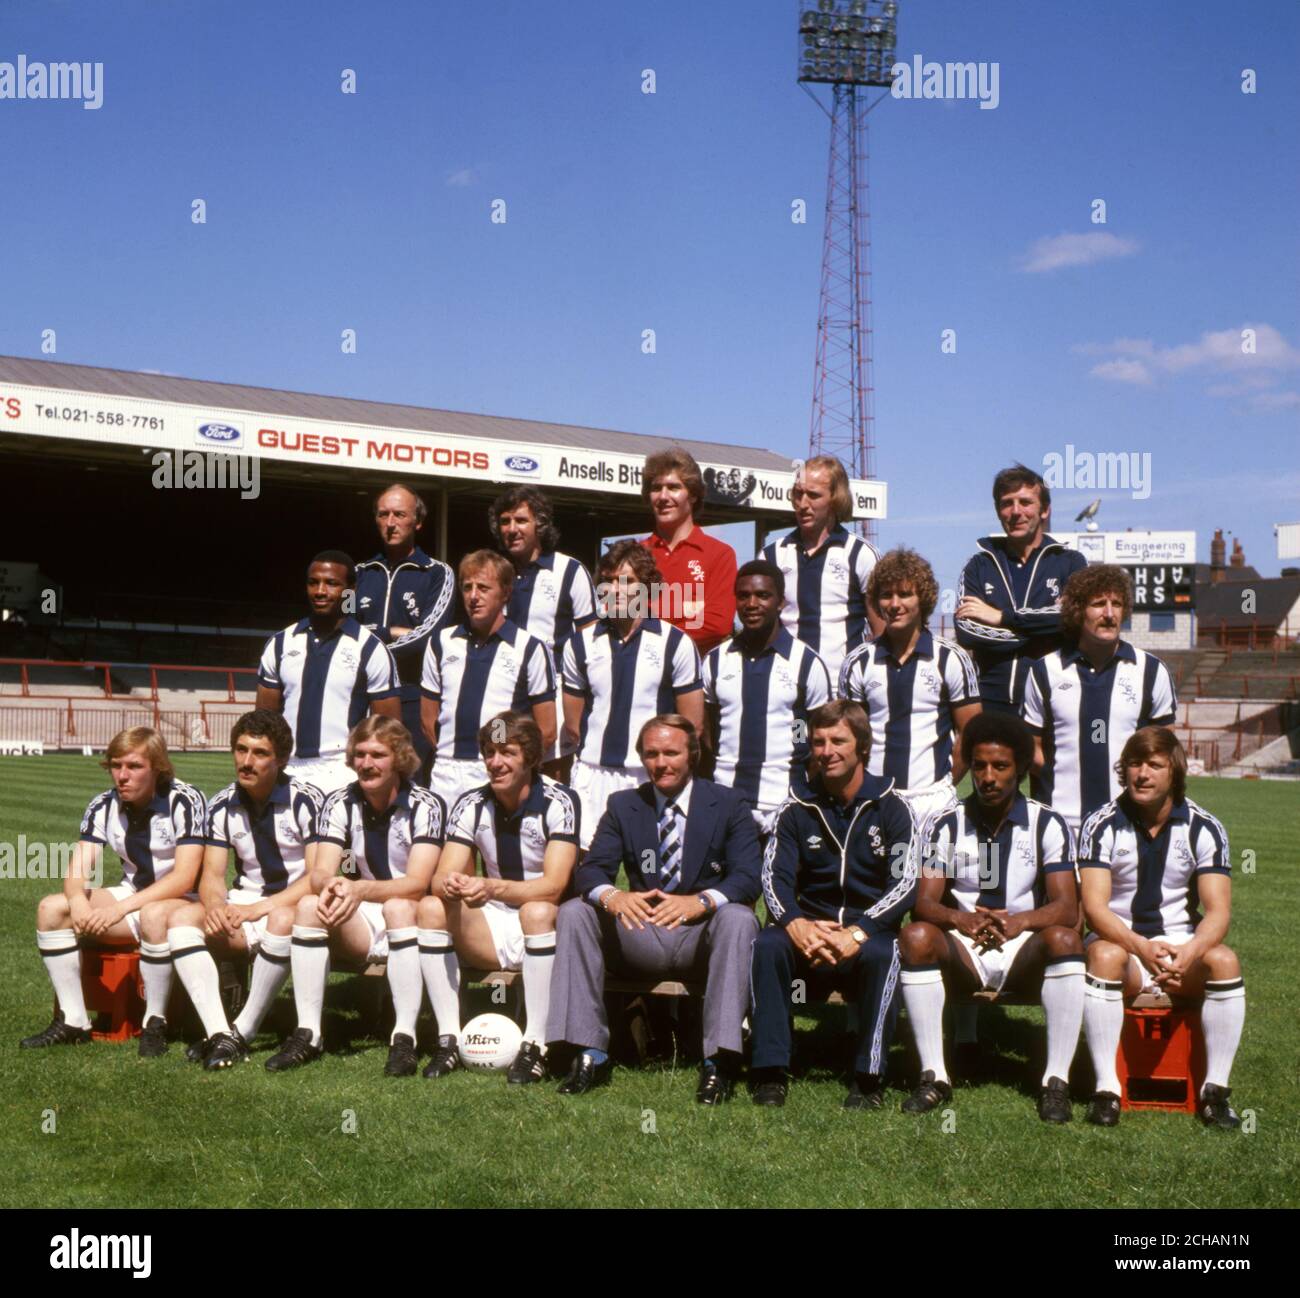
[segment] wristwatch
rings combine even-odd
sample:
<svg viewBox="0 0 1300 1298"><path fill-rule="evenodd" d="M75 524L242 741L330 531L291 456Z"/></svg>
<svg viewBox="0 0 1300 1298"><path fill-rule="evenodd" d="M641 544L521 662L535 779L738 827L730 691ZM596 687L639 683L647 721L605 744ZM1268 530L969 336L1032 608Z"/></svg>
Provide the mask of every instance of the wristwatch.
<svg viewBox="0 0 1300 1298"><path fill-rule="evenodd" d="M861 927L855 925L848 929L849 933L860 946L865 944L869 938Z"/></svg>
<svg viewBox="0 0 1300 1298"><path fill-rule="evenodd" d="M716 908L714 900L706 893L702 892L696 895L699 902L707 913L713 913Z"/></svg>

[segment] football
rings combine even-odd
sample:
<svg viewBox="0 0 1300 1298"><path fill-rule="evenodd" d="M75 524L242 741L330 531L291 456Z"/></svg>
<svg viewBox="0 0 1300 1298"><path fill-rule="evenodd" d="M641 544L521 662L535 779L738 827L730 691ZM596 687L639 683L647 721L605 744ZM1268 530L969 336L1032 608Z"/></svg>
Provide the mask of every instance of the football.
<svg viewBox="0 0 1300 1298"><path fill-rule="evenodd" d="M513 1019L498 1013L486 1013L477 1016L465 1026L459 1040L459 1051L462 1062L471 1069L505 1070L515 1058L522 1041L522 1030Z"/></svg>

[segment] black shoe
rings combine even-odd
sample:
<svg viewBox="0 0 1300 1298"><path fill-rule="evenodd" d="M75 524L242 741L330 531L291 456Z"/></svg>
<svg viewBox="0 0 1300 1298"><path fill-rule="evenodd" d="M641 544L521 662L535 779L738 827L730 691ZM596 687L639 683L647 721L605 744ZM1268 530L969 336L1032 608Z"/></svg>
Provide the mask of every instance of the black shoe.
<svg viewBox="0 0 1300 1298"><path fill-rule="evenodd" d="M524 1041L507 1072L507 1083L513 1085L524 1085L539 1082L544 1079L546 1070L546 1059L541 1045L534 1042Z"/></svg>
<svg viewBox="0 0 1300 1298"><path fill-rule="evenodd" d="M596 1087L608 1083L612 1070L612 1062L608 1057L598 1065L587 1052L581 1052L574 1060L567 1076L557 1089L557 1094L572 1095L585 1094Z"/></svg>
<svg viewBox="0 0 1300 1298"><path fill-rule="evenodd" d="M313 1044L311 1030L307 1028L297 1028L285 1041L278 1052L267 1059L265 1066L268 1071L275 1072L286 1071L309 1063L321 1057L323 1050L322 1046Z"/></svg>
<svg viewBox="0 0 1300 1298"><path fill-rule="evenodd" d="M422 1076L427 1079L441 1078L462 1066L458 1046L457 1037L453 1035L443 1035L438 1037L432 1057L423 1070Z"/></svg>
<svg viewBox="0 0 1300 1298"><path fill-rule="evenodd" d="M62 1011L57 1011L53 1020L43 1031L20 1040L20 1048L28 1049L62 1045L77 1045L90 1043L92 1038L91 1029L73 1027L66 1024Z"/></svg>
<svg viewBox="0 0 1300 1298"><path fill-rule="evenodd" d="M159 1057L167 1053L168 1048L166 1023L164 1019L156 1015L149 1018L145 1024L139 1040L138 1053L141 1058Z"/></svg>
<svg viewBox="0 0 1300 1298"><path fill-rule="evenodd" d="M932 1070L926 1070L921 1076L918 1086L903 1102L901 1111L913 1114L926 1114L943 1103L951 1102L953 1096L952 1085L947 1081L937 1081Z"/></svg>
<svg viewBox="0 0 1300 1298"><path fill-rule="evenodd" d="M1121 1104L1119 1096L1111 1092L1098 1091L1092 1096L1086 1116L1086 1121L1091 1124L1106 1127L1115 1127L1119 1123Z"/></svg>
<svg viewBox="0 0 1300 1298"><path fill-rule="evenodd" d="M1241 1126L1240 1120L1228 1102L1232 1089L1207 1083L1203 1088L1198 1108L1198 1115L1203 1123L1208 1126L1226 1130L1234 1130Z"/></svg>
<svg viewBox="0 0 1300 1298"><path fill-rule="evenodd" d="M735 1080L733 1076L719 1068L716 1063L706 1061L701 1064L696 1099L698 1103L708 1106L716 1106L730 1100L733 1096Z"/></svg>
<svg viewBox="0 0 1300 1298"><path fill-rule="evenodd" d="M1061 1124L1072 1121L1072 1108L1070 1100L1068 1083L1057 1077L1051 1077L1040 1090L1038 1101L1038 1115L1043 1122Z"/></svg>
<svg viewBox="0 0 1300 1298"><path fill-rule="evenodd" d="M763 1107L783 1107L786 1101L788 1090L788 1080L784 1077L760 1081L753 1088L752 1101L755 1105Z"/></svg>
<svg viewBox="0 0 1300 1298"><path fill-rule="evenodd" d="M208 1040L206 1054L203 1061L204 1070L214 1071L224 1069L249 1060L249 1046L236 1028L228 1032L219 1032Z"/></svg>
<svg viewBox="0 0 1300 1298"><path fill-rule="evenodd" d="M385 1077L405 1077L415 1075L418 1067L418 1056L413 1038L407 1034L401 1033L395 1035L390 1045L384 1072Z"/></svg>
<svg viewBox="0 0 1300 1298"><path fill-rule="evenodd" d="M202 1063L205 1058L213 1038L201 1037L188 1046L185 1052L185 1059L191 1063Z"/></svg>
<svg viewBox="0 0 1300 1298"><path fill-rule="evenodd" d="M880 1077L871 1075L855 1075L842 1105L845 1110L877 1110L883 1108L885 1099Z"/></svg>

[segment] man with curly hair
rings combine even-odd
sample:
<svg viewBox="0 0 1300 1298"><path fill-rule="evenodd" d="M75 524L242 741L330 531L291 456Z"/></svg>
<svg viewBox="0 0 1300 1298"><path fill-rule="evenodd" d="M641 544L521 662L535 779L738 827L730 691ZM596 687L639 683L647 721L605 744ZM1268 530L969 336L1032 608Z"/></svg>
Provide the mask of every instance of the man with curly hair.
<svg viewBox="0 0 1300 1298"><path fill-rule="evenodd" d="M915 551L901 547L886 554L871 571L867 597L884 626L876 641L859 646L844 662L839 681L839 696L860 702L867 711L876 740L867 766L870 774L892 780L896 791L910 802L920 823L956 804L955 785L965 772L960 745L963 728L981 709L977 674L970 656L959 646L930 632L927 625L938 599L938 588L931 565Z"/></svg>
<svg viewBox="0 0 1300 1298"><path fill-rule="evenodd" d="M1116 766L1127 740L1143 725L1172 726L1177 716L1177 700L1170 672L1159 658L1121 639L1121 627L1132 611L1132 582L1123 568L1113 565L1092 565L1073 574L1062 593L1060 618L1067 644L1032 664L1025 690L1022 715L1036 737L1031 793L1063 816L1076 836L1083 820L1121 792Z"/></svg>

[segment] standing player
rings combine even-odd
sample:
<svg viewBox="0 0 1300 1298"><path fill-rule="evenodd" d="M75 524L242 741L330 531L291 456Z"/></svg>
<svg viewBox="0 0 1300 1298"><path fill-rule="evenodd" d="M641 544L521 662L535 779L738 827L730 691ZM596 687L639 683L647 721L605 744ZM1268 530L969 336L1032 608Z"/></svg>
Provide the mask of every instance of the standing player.
<svg viewBox="0 0 1300 1298"><path fill-rule="evenodd" d="M466 621L431 638L423 656L421 721L426 736L435 749L431 786L450 808L462 794L485 783L488 777L478 747L478 732L488 719L504 711L531 715L541 731L546 750L554 743L556 733L555 682L549 651L543 642L511 621L506 614L515 572L509 561L493 551L479 550L462 558L458 573Z"/></svg>
<svg viewBox="0 0 1300 1298"><path fill-rule="evenodd" d="M310 615L275 634L265 645L258 672L257 709L283 713L294 735L294 752L286 773L327 793L346 785L352 779L345 758L349 732L368 712L400 719L399 685L392 655L375 633L364 628L344 610L346 593L355 585L355 569L350 557L340 551L324 551L311 561L306 577Z"/></svg>
<svg viewBox="0 0 1300 1298"><path fill-rule="evenodd" d="M551 980L556 946L556 915L577 859L579 807L572 790L542 775L542 736L534 720L506 712L489 720L479 731L479 745L488 771L489 783L462 796L449 815L446 842L431 889L418 906L420 963L439 1031L436 1049L423 1074L427 1078L442 1077L459 1066L460 1007L458 958L477 969L523 970L526 1021L522 1044L506 1075L508 1084L530 1084L544 1078ZM483 860L484 876L475 873L475 852Z"/></svg>
<svg viewBox="0 0 1300 1298"><path fill-rule="evenodd" d="M779 567L785 576L786 600L781 617L787 630L822 656L835 686L846 655L882 629L867 599L869 577L878 557L869 542L848 532L843 524L852 517L852 500L847 473L836 456L822 455L809 458L798 471L790 494L797 526L786 537L765 547L761 556Z"/></svg>
<svg viewBox="0 0 1300 1298"><path fill-rule="evenodd" d="M1057 1124L1072 1120L1067 1075L1078 1041L1083 1012L1084 949L1078 931L1078 893L1069 832L1060 816L1017 791L1032 758L1033 740L1021 721L1008 713L994 712L975 716L962 734L961 745L972 775L975 793L932 823L911 923L900 931L901 987L920 1056L921 1081L902 1106L905 1112L923 1114L953 1099L944 1059L942 1023L947 986L961 995L977 990L1041 993L1047 1028L1047 1060L1038 1100L1039 1119Z"/></svg>
<svg viewBox="0 0 1300 1298"><path fill-rule="evenodd" d="M891 782L867 774L866 765L872 742L870 724L860 704L836 699L811 714L811 785L797 786L778 816L775 832L767 845L762 870L764 898L771 921L753 944L751 979L753 992L753 1102L774 1107L785 1104L792 1051L792 988L799 979L811 994L824 996L837 986L857 1011L858 1037L845 1109L878 1109L884 1105L883 1075L897 1017L898 929L915 896L919 847L911 808L892 792Z"/></svg>
<svg viewBox="0 0 1300 1298"><path fill-rule="evenodd" d="M400 683L401 716L423 761L431 751L420 727L420 673L424 649L429 637L456 619L456 582L450 566L427 555L415 542L428 513L423 499L400 482L385 489L375 501L375 517L382 548L379 554L357 566L357 621L372 631L389 647L395 661Z"/></svg>
<svg viewBox="0 0 1300 1298"><path fill-rule="evenodd" d="M894 780L895 791L910 802L919 825L956 804L955 786L965 772L961 741L964 726L980 711L978 683L973 663L963 649L930 632L927 624L938 599L938 589L930 563L912 550L898 548L886 554L870 572L868 598L883 628L875 641L856 648L844 662L838 686L839 696L860 702L868 713L874 738L868 773Z"/></svg>
<svg viewBox="0 0 1300 1298"><path fill-rule="evenodd" d="M1019 712L1029 664L1062 645L1060 598L1070 575L1087 565L1083 555L1054 540L1047 532L1051 507L1050 489L1040 475L1021 464L998 472L993 485L993 500L1005 535L983 537L960 577L956 612L957 642L972 652L979 674L981 699L985 709Z"/></svg>
<svg viewBox="0 0 1300 1298"><path fill-rule="evenodd" d="M1229 1102L1229 1078L1244 1023L1245 995L1239 958L1225 944L1231 913L1231 861L1227 836L1220 822L1186 796L1187 756L1172 730L1151 725L1130 736L1119 759L1122 794L1088 818L1078 847L1084 908L1089 927L1084 1022L1097 1080L1087 1121L1113 1127L1119 1120L1120 1100L1116 1061L1124 1021L1124 1002L1145 989L1158 989L1174 997L1200 1001L1206 1052L1206 1074L1197 1112L1206 1125L1231 1130L1241 1125Z"/></svg>
<svg viewBox="0 0 1300 1298"><path fill-rule="evenodd" d="M310 877L313 894L299 900L292 931L291 966L298 1027L265 1065L272 1073L301 1066L321 1056L323 1005L331 951L355 963L385 961L396 1017L384 1074L409 1077L417 1068L415 1034L422 993L416 922L417 901L426 893L443 843L445 807L435 794L410 782L420 763L404 725L389 717L368 717L350 734L346 759L358 778L326 799L319 821L319 847Z"/></svg>
<svg viewBox="0 0 1300 1298"><path fill-rule="evenodd" d="M314 786L290 778L285 772L294 739L282 715L268 711L251 711L236 720L230 737L237 779L208 803L206 848L198 902L177 907L168 919L168 939L175 971L202 1020L205 1039L191 1048L190 1057L214 1071L242 1061L267 1011L288 977L293 917L298 902L308 894L323 796ZM228 1022L220 994L218 967L209 948L226 955L252 956L253 968L249 997L233 1026ZM233 847L236 859L235 887L226 890L228 856Z"/></svg>
<svg viewBox="0 0 1300 1298"><path fill-rule="evenodd" d="M45 896L37 906L37 943L60 1006L48 1028L21 1041L24 1048L87 1043L92 1038L82 990L79 938L95 944L139 946L146 1004L144 1029L138 1044L141 1057L157 1057L167 1051L166 1010L172 979L172 961L167 939L167 918L194 886L203 859L205 803L200 791L176 778L165 743L157 731L145 726L120 731L109 743L102 766L112 774L112 788L96 796L87 808L62 892ZM101 888L103 846L108 845L122 861L122 882L110 888Z"/></svg>
<svg viewBox="0 0 1300 1298"><path fill-rule="evenodd" d="M498 547L514 565L515 579L506 614L513 623L541 639L551 653L558 687L563 647L573 633L596 620L594 588L589 573L577 559L556 550L559 538L549 498L538 488L523 486L508 489L496 498L489 513L489 523ZM568 755L562 744L548 752L548 759ZM557 688L557 719L562 702Z"/></svg>
<svg viewBox="0 0 1300 1298"><path fill-rule="evenodd" d="M659 576L649 551L638 542L627 540L615 543L599 560L598 573L601 619L571 637L563 656L565 729L577 751L571 783L582 804L582 848L588 848L611 793L640 786L644 772L634 746L641 727L654 716L667 713L684 714L698 733L703 729L704 709L699 656L686 632L647 614Z"/></svg>
<svg viewBox="0 0 1300 1298"><path fill-rule="evenodd" d="M807 738L808 714L832 698L830 677L820 657L780 624L785 582L780 569L768 561L759 558L742 565L736 577L736 599L741 630L707 654L703 666L704 697L708 713L707 746L716 754L713 777L718 783L735 789L750 805L760 834L771 833L777 813L789 794L792 776L801 773L809 754Z"/></svg>
<svg viewBox="0 0 1300 1298"><path fill-rule="evenodd" d="M732 632L734 621L734 586L737 559L731 546L705 533L695 522L695 514L704 500L705 488L697 461L683 449L675 448L646 456L640 492L650 505L654 518L654 532L641 543L648 550L660 576L652 609L659 617L687 632L701 654L708 652Z"/></svg>
<svg viewBox="0 0 1300 1298"><path fill-rule="evenodd" d="M1118 761L1125 743L1140 726L1173 724L1178 707L1170 672L1158 658L1121 640L1121 626L1133 608L1130 576L1117 565L1093 565L1080 571L1068 581L1061 599L1061 623L1070 643L1032 664L1025 691L1023 716L1036 737L1032 796L1053 806L1077 834L1084 818L1119 794Z"/></svg>

